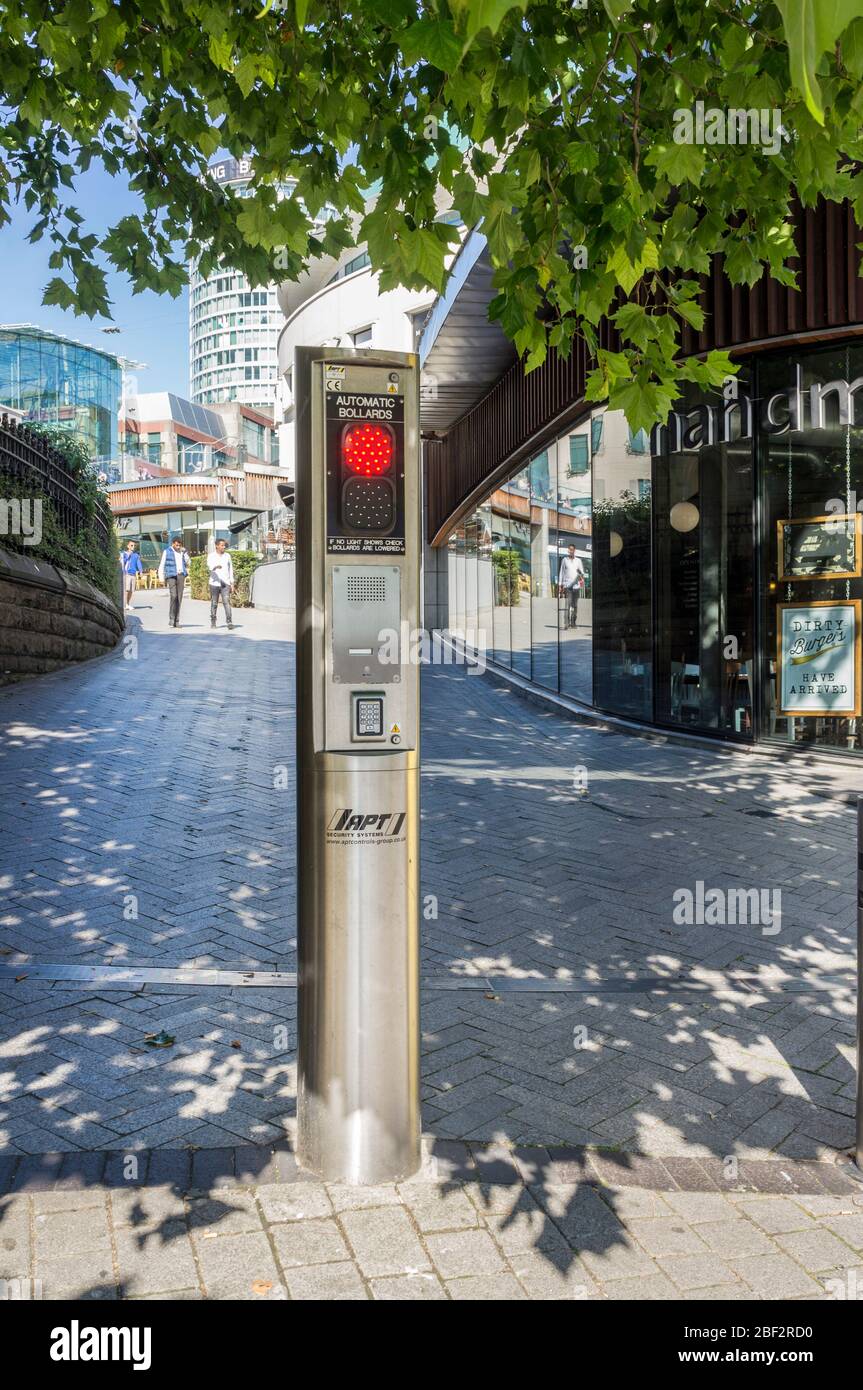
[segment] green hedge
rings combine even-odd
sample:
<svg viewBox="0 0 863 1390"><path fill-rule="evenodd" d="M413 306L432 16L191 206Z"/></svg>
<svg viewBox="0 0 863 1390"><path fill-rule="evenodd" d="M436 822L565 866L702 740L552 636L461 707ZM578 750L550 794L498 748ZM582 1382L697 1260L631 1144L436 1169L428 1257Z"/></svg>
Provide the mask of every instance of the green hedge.
<svg viewBox="0 0 863 1390"><path fill-rule="evenodd" d="M77 537L72 539L62 525L50 499L23 479L0 473L0 498L40 501L42 505L42 535L38 545L25 545L20 537L0 536L0 546L35 559L40 559L81 578L87 579L116 604L119 593L119 564L117 540L112 527L109 531L108 550L104 550L104 541L95 524L95 507L91 509L83 497L87 519Z"/></svg>
<svg viewBox="0 0 863 1390"><path fill-rule="evenodd" d="M249 606L251 576L262 559L257 552L245 551L228 551L233 563L235 582L232 604L236 607ZM209 600L209 574L205 555L191 557L190 566L190 578L191 598Z"/></svg>
<svg viewBox="0 0 863 1390"><path fill-rule="evenodd" d="M499 606L520 606L520 594L519 579L521 567L521 558L519 552L513 549L502 549L492 552L496 581L495 604Z"/></svg>

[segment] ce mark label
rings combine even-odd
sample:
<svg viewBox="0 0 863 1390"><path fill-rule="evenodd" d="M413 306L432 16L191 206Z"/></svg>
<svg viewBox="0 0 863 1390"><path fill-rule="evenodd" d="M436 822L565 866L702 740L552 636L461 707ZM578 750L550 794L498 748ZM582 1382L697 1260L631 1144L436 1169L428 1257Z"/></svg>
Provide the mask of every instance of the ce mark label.
<svg viewBox="0 0 863 1390"><path fill-rule="evenodd" d="M338 391L343 389L346 368L328 364L326 367L326 387L327 391Z"/></svg>

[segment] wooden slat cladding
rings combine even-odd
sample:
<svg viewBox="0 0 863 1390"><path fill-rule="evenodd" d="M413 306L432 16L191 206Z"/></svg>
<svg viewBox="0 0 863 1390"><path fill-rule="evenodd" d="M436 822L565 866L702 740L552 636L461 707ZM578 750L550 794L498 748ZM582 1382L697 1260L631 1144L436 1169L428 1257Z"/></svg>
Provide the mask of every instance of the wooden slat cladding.
<svg viewBox="0 0 863 1390"><path fill-rule="evenodd" d="M739 351L756 344L778 345L798 334L834 333L844 327L863 329L863 282L858 273L862 253L856 247L863 234L855 222L850 205L821 202L813 209L794 208L798 254L792 265L798 275L799 290L790 289L765 276L751 288L731 285L723 271L723 257L715 256L709 275L704 276L701 301L708 317L701 333L685 327L682 342L686 355L704 353L715 347ZM474 408L453 426L444 440L427 444L427 534L431 541L456 521L467 500L506 462L515 468L524 456L540 448L583 409L584 382L589 369L584 342L576 343L568 361L551 352L545 364L526 377L520 362L515 362ZM602 345L613 349L618 346L613 328L606 321L599 327Z"/></svg>
<svg viewBox="0 0 863 1390"><path fill-rule="evenodd" d="M188 510L200 506L235 507L247 510L265 510L278 505L280 500L276 490L277 474L236 473L229 476L220 475L210 478L201 478L194 475L185 475L176 481L145 483L135 486L116 486L108 492L108 499L112 513L119 515L141 511Z"/></svg>

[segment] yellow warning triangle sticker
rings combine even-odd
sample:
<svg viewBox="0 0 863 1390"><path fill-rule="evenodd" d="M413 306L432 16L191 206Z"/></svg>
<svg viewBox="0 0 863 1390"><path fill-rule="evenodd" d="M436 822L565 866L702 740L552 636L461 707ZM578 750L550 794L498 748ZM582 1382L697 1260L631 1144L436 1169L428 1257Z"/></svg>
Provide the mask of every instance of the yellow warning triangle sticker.
<svg viewBox="0 0 863 1390"><path fill-rule="evenodd" d="M390 734L400 734L400 727L397 723L390 726Z"/></svg>

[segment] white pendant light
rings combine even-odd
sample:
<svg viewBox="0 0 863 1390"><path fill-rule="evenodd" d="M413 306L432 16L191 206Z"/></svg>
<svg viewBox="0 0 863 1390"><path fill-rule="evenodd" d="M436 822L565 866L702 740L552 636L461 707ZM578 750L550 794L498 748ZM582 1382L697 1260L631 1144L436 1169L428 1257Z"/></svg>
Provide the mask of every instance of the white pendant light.
<svg viewBox="0 0 863 1390"><path fill-rule="evenodd" d="M694 503L683 501L672 505L669 518L672 528L681 533L688 533L696 528L700 520L700 513L698 508Z"/></svg>

